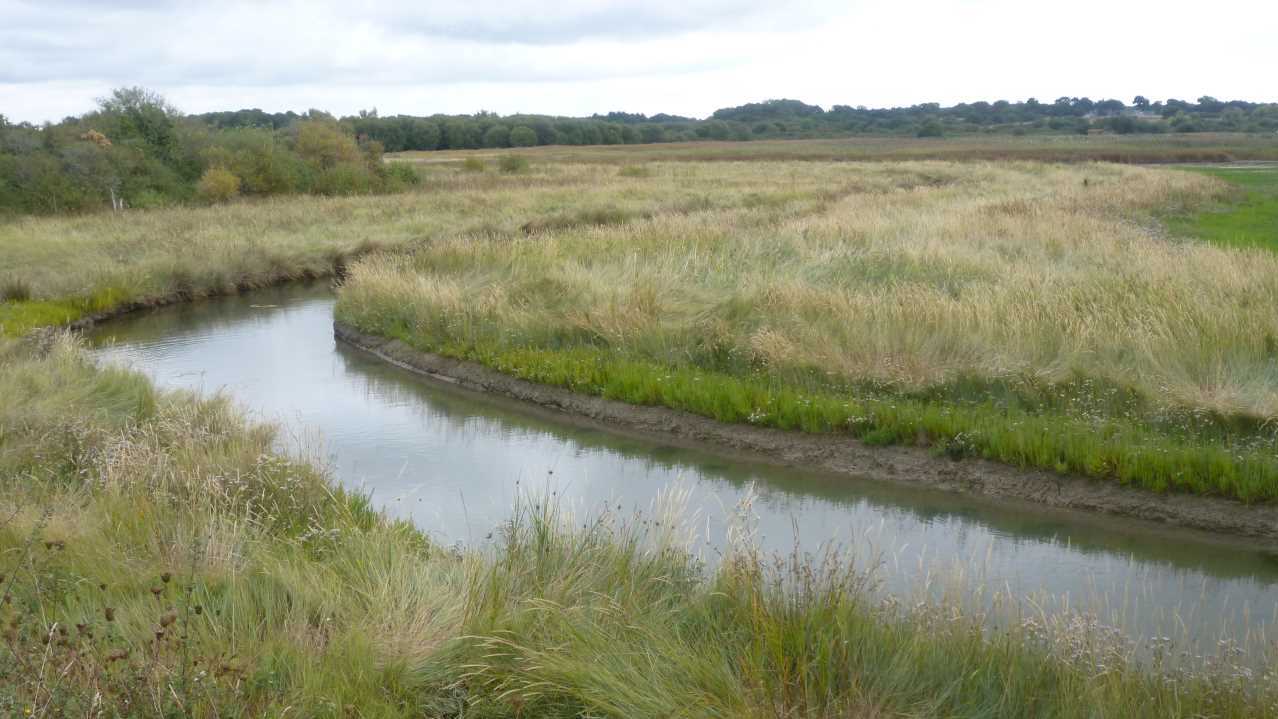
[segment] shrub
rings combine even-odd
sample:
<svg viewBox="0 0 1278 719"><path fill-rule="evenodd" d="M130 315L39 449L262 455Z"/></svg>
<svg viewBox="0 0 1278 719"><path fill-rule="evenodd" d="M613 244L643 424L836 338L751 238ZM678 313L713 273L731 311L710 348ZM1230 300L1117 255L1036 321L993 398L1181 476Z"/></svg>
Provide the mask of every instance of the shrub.
<svg viewBox="0 0 1278 719"><path fill-rule="evenodd" d="M385 172L388 190L395 190L418 185L421 181L421 177L417 170L412 164L403 162L391 162L385 166Z"/></svg>
<svg viewBox="0 0 1278 719"><path fill-rule="evenodd" d="M374 175L364 162L354 161L340 163L317 174L313 190L317 194L335 196L340 195L363 194L371 192L373 188Z"/></svg>
<svg viewBox="0 0 1278 719"><path fill-rule="evenodd" d="M529 163L527 159L521 156L515 155L507 155L500 158L499 163L499 168L503 173L512 174L528 171Z"/></svg>
<svg viewBox="0 0 1278 719"><path fill-rule="evenodd" d="M485 169L485 163L480 158L471 156L473 157L467 157L462 163L462 170L469 172L483 172Z"/></svg>
<svg viewBox="0 0 1278 719"><path fill-rule="evenodd" d="M510 145L516 147L525 147L537 145L537 134L533 129L525 126L518 126L511 130L509 138Z"/></svg>
<svg viewBox="0 0 1278 719"><path fill-rule="evenodd" d="M210 202L225 202L238 195L240 190L241 181L239 177L225 168L215 167L205 171L198 182L197 192L200 197Z"/></svg>

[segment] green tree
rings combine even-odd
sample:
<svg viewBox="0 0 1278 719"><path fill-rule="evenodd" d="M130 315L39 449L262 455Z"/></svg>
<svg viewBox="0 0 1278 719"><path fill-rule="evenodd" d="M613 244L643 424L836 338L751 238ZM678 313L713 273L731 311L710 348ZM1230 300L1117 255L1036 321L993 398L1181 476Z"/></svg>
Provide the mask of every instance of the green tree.
<svg viewBox="0 0 1278 719"><path fill-rule="evenodd" d="M532 128L521 125L512 129L509 134L509 141L511 146L518 147L525 147L537 145L537 134Z"/></svg>
<svg viewBox="0 0 1278 719"><path fill-rule="evenodd" d="M511 133L510 129L504 125L497 124L491 127L485 132L483 143L485 148L500 148L509 146Z"/></svg>

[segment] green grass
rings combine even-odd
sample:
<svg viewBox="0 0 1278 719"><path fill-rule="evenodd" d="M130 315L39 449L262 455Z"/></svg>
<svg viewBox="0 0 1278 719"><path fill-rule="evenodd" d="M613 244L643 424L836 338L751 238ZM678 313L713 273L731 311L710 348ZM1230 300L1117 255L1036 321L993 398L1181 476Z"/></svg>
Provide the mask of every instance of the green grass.
<svg viewBox="0 0 1278 719"><path fill-rule="evenodd" d="M1266 167L1262 169L1191 168L1192 170L1224 180L1234 188L1225 201L1216 206L1191 214L1172 217L1168 222L1170 228L1178 234L1194 237L1224 246L1243 247L1257 247L1278 251L1278 167Z"/></svg>
<svg viewBox="0 0 1278 719"><path fill-rule="evenodd" d="M688 553L677 501L652 515L575 517L537 498L524 498L491 546L441 550L416 531L370 511L364 498L342 492L308 462L271 453L271 428L249 424L224 399L158 392L140 375L121 369L100 369L66 336L42 344L0 341L0 494L0 691L0 716L626 717L1097 717L1252 717L1274 711L1278 688L1271 674L1247 676L1228 652L1202 665L1139 664L1133 648L1085 621L1029 616L989 629L984 617L941 604L900 605L876 599L873 576L854 571L833 555L815 559L760 557L745 519L737 523L730 553L711 571Z"/></svg>

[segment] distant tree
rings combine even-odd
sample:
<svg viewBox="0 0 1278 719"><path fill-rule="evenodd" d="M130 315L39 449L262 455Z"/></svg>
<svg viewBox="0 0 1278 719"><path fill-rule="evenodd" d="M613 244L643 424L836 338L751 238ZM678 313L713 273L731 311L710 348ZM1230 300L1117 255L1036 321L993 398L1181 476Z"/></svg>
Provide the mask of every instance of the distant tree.
<svg viewBox="0 0 1278 719"><path fill-rule="evenodd" d="M1124 111L1126 107L1121 101L1114 99L1108 99L1097 102L1094 106L1094 111L1103 116L1109 116L1118 114Z"/></svg>
<svg viewBox="0 0 1278 719"><path fill-rule="evenodd" d="M1197 110L1201 112L1212 113L1217 113L1222 111L1227 104L1210 96L1201 96L1197 102L1198 105Z"/></svg>
<svg viewBox="0 0 1278 719"><path fill-rule="evenodd" d="M415 150L433 150L438 148L440 140L440 133L439 126L431 121L417 118L413 118L408 125L408 131L405 143L406 149Z"/></svg>
<svg viewBox="0 0 1278 719"><path fill-rule="evenodd" d="M944 129L941 123L934 119L925 122L917 129L916 136L922 138L938 138L944 136Z"/></svg>
<svg viewBox="0 0 1278 719"><path fill-rule="evenodd" d="M537 145L537 134L533 129L522 125L512 129L509 134L509 141L512 147L525 147Z"/></svg>
<svg viewBox="0 0 1278 719"><path fill-rule="evenodd" d="M491 127L485 132L483 142L485 148L500 148L509 146L511 131L507 126L498 124Z"/></svg>
<svg viewBox="0 0 1278 719"><path fill-rule="evenodd" d="M1131 104L1136 108L1143 111L1150 109L1150 102L1144 95L1136 95Z"/></svg>

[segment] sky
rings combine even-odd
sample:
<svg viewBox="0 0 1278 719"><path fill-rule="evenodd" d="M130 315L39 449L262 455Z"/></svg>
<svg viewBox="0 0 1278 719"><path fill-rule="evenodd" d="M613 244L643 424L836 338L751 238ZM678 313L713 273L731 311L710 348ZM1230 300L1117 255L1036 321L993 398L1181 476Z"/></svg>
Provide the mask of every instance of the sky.
<svg viewBox="0 0 1278 719"><path fill-rule="evenodd" d="M1278 2L1271 0L1217 0L1207 3L1172 0L794 0L620 0L452 0L367 0L274 2L119 0L113 2L0 0L0 112L11 120L39 122L84 113L114 87L139 85L158 91L185 113L258 107L268 111L323 109L341 116L376 107L381 115L490 112L583 115L615 111L706 116L717 108L782 97L823 105L895 106L1036 97L1045 103L1063 95L1130 100L1139 93L1151 99L1212 97L1258 101L1277 101Z"/></svg>

